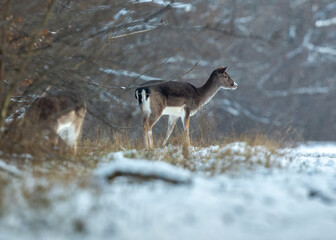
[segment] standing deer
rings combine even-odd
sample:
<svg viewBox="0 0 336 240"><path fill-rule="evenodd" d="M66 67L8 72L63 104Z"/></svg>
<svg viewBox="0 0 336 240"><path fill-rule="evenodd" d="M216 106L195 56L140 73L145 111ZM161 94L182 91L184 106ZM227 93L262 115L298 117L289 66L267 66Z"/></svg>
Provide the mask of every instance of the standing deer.
<svg viewBox="0 0 336 240"><path fill-rule="evenodd" d="M39 134L43 137L48 137L53 144L58 144L59 137L70 147L71 147L76 155L77 147L77 140L81 130L83 121L86 113L86 104L79 95L71 91L61 91L56 93L41 97L35 100L27 111L25 118L25 122L39 131Z"/></svg>
<svg viewBox="0 0 336 240"><path fill-rule="evenodd" d="M185 82L162 81L156 80L147 82L135 90L135 95L141 110L143 118L143 136L146 149L154 148L152 132L152 128L162 115L169 115L168 122L168 127L166 136L163 142L163 146L166 144L178 119L181 118L185 133L185 138L187 145L190 145L189 130L189 124L190 116L194 115L201 107L208 103L221 88L234 90L238 86L226 72L227 67L221 67L213 71L206 83L201 87L198 88L189 83Z"/></svg>

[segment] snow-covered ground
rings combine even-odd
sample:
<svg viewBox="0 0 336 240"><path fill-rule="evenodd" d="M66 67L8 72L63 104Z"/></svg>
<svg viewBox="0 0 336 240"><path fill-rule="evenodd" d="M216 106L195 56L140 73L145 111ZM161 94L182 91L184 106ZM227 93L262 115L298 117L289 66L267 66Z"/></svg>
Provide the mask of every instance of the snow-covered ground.
<svg viewBox="0 0 336 240"><path fill-rule="evenodd" d="M143 155L133 151L111 153L102 158L96 169L85 183L52 184L45 178L30 178L28 174L26 179L13 180L5 189L0 206L0 239L156 239L273 239L336 239L336 143L309 143L300 145L293 149L284 149L277 153L271 153L263 147L249 147L243 143L234 143L221 148L217 146L200 149L193 149L190 157L195 166L192 171L160 161L153 161L156 155L149 160L144 159ZM163 150L156 149L157 160L163 160L158 156L167 156L166 150L171 155L180 155L179 151L172 153L169 147ZM227 171L209 172L207 168L212 169L215 165L223 170L227 164L232 167ZM247 160L256 163L247 168L242 167ZM14 169L5 164L1 164L2 168ZM229 149L231 157L227 158ZM239 163L233 166L232 161Z"/></svg>

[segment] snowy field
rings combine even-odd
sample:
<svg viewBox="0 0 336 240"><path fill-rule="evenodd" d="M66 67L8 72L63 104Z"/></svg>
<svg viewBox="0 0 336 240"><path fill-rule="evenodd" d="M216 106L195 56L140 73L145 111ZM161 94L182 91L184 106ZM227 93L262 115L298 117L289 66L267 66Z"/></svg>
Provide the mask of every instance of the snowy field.
<svg viewBox="0 0 336 240"><path fill-rule="evenodd" d="M41 177L32 177L16 168L0 161L0 169L7 169L15 175L23 175L23 180L15 177L5 189L2 197L0 217L0 239L161 239L259 239L287 239L318 239L329 240L336 239L336 143L309 143L300 145L293 149L283 149L273 154L263 147L249 147L244 143L233 143L223 147L195 148L191 150L191 165L185 168L162 161L163 156L172 155L181 156L180 150L170 146L162 150L157 148L153 156L145 157L145 153L130 151L111 153L102 158L87 178L65 184L50 183L48 179Z"/></svg>

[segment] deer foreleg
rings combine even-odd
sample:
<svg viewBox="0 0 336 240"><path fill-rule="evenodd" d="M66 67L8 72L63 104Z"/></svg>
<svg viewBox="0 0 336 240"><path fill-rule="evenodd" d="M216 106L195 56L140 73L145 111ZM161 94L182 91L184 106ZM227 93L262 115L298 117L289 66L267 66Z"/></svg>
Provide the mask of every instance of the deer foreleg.
<svg viewBox="0 0 336 240"><path fill-rule="evenodd" d="M73 154L76 155L77 153L77 147L78 139L80 135L83 121L80 121L76 123L75 126L75 138L73 144Z"/></svg>
<svg viewBox="0 0 336 240"><path fill-rule="evenodd" d="M188 147L190 144L189 129L190 115L189 111L186 110L185 113L183 120L184 134L185 143Z"/></svg>
<svg viewBox="0 0 336 240"><path fill-rule="evenodd" d="M152 127L149 127L148 130L148 137L149 145L150 149L154 149L153 137L152 132Z"/></svg>
<svg viewBox="0 0 336 240"><path fill-rule="evenodd" d="M179 116L170 115L168 119L168 126L166 136L162 144L162 146L165 146L171 134L172 133L177 121L179 117Z"/></svg>

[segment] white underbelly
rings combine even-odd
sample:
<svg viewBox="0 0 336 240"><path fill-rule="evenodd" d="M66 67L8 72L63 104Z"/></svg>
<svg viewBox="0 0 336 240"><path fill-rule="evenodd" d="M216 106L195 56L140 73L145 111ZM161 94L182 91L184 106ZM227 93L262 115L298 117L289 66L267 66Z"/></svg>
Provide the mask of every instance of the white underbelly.
<svg viewBox="0 0 336 240"><path fill-rule="evenodd" d="M185 112L184 110L184 106L176 107L169 107L167 106L163 111L162 115L171 115L178 116L182 117L183 116Z"/></svg>

